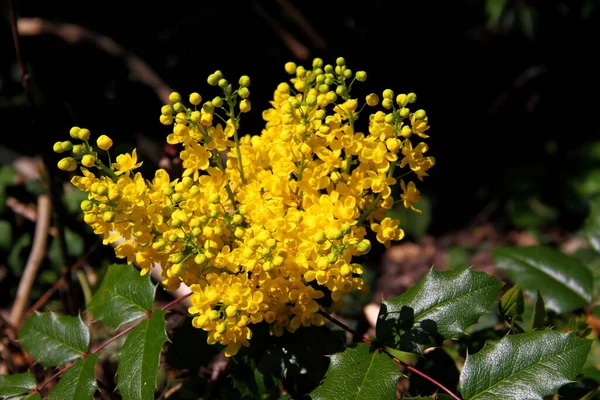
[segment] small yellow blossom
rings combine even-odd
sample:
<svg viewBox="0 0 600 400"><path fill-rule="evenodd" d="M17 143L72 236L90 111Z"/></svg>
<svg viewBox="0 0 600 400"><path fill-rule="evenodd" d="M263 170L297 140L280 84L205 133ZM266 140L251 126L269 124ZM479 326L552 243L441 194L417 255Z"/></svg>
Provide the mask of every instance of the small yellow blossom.
<svg viewBox="0 0 600 400"><path fill-rule="evenodd" d="M250 78L242 75L237 81L229 81L217 70L206 81L221 93L205 103L197 92L188 95L189 107L177 91L168 96L171 103L161 107L160 123L170 126L166 142L180 147L181 175L171 177L165 170L157 170L150 181L135 170L141 166L136 151L117 155L114 163L106 165L87 141L90 131L74 126L69 135L82 143L58 142L52 147L58 154L71 151L81 154L81 172L70 181L88 196L81 204L84 219L106 244L122 240L115 250L116 256L138 264L143 275L155 264L161 264L163 283L170 290L184 283L192 289L190 312L193 326L207 332L207 343L225 345L225 356L232 356L251 342L253 324L268 323L271 334L278 336L309 326L320 326L326 322L320 312L332 309L325 299L337 306L348 292L366 290L361 267L354 257L371 252L371 242L366 238L368 229L375 233L377 241L388 247L405 236L399 221L385 216L395 201L392 189L402 175L413 174L421 181L435 163L425 142L410 142L416 138L428 138L428 117L424 110L411 111L409 107L417 100L414 93L395 95L390 88L383 92L382 110L365 109L350 93L350 81L364 82L368 75L363 71L353 73L341 56L333 66L315 58L311 70L289 61L284 67L291 79L276 86L269 108L263 111L264 128L253 135L240 133L241 114L251 111ZM420 194L414 182L401 182L400 202L415 211ZM59 169L74 171L78 164L74 158L66 157L59 161ZM95 141L100 150L109 150L114 142L104 134ZM367 95L366 104L373 108L379 106L378 94ZM99 176L89 171L90 167L98 167Z"/></svg>
<svg viewBox="0 0 600 400"><path fill-rule="evenodd" d="M135 148L131 154L128 153L119 155L116 159L116 161L113 165L116 175L120 175L131 171L141 166L142 162L137 163L137 153Z"/></svg>

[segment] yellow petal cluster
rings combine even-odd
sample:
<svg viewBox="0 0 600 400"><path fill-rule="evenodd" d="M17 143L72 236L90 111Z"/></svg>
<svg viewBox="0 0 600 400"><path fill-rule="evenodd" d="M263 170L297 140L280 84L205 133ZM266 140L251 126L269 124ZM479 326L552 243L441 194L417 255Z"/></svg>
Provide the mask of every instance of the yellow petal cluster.
<svg viewBox="0 0 600 400"><path fill-rule="evenodd" d="M191 308L194 326L208 331L208 342L224 344L229 357L248 344L252 335L251 324L267 322L273 335L296 331L300 326L323 325L324 319L320 312L340 303L343 294L363 289L362 268L354 259L371 251L368 230L385 246L405 236L399 221L385 216L395 203L393 194L402 191L397 201L416 212L420 194L414 183L398 179L413 174L421 181L434 164L427 145L428 118L424 110L411 110L408 106L417 100L414 93L396 95L388 88L381 95L383 109L366 115L365 107L378 107L380 95L370 93L362 105L351 94L354 82L367 80L365 71L352 72L340 57L334 65L325 65L321 59L314 59L311 70L290 62L284 66L291 79L278 85L269 108L261 113L266 123L260 135L240 135L240 115L251 110L248 76L241 77L237 89L218 71L208 77L208 84L219 87L223 94L205 102L199 93L191 93L188 107L177 92L169 96L172 103L161 107L160 123L172 127L166 142L181 146L182 175L173 180L165 170L158 170L150 181L142 178L136 150L117 156L114 163L102 162L113 141L104 134L97 139L98 152L89 144L89 131L74 127L70 134L82 143L57 142L53 149L59 153L73 150L73 156L60 160L59 168L72 172L81 163L81 175L73 176L72 183L89 196L81 205L85 220L108 244L124 238L116 248L117 256L139 264L144 275L155 262L162 266L165 286L175 288L182 282L192 287ZM364 123L365 132L358 128L359 115Z"/></svg>

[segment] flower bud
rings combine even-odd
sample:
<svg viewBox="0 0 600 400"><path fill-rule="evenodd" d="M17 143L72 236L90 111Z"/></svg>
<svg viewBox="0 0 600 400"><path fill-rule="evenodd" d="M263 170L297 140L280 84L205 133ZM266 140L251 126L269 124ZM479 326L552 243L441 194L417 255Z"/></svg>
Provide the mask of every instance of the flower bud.
<svg viewBox="0 0 600 400"><path fill-rule="evenodd" d="M169 96L169 101L171 101L173 103L181 102L182 99L179 93L175 92L172 92Z"/></svg>
<svg viewBox="0 0 600 400"><path fill-rule="evenodd" d="M111 148L113 144L113 141L109 137L105 135L102 135L97 138L97 144L99 148L103 150L107 150Z"/></svg>
<svg viewBox="0 0 600 400"><path fill-rule="evenodd" d="M196 105L195 106L200 104L202 100L202 98L200 94L196 92L193 93L189 95L189 101L192 105Z"/></svg>

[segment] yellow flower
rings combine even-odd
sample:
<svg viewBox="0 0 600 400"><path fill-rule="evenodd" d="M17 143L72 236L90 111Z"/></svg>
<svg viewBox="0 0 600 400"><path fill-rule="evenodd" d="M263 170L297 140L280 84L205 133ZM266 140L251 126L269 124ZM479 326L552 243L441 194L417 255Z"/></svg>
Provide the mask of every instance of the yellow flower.
<svg viewBox="0 0 600 400"><path fill-rule="evenodd" d="M131 154L128 153L117 156L116 162L111 165L115 170L115 175L120 175L131 171L141 166L142 162L137 163L137 153L135 148Z"/></svg>
<svg viewBox="0 0 600 400"><path fill-rule="evenodd" d="M115 249L116 256L138 264L145 275L156 264L161 264L164 286L173 290L183 282L192 289L190 312L193 326L207 332L207 343L224 345L226 356L232 356L252 341L252 324L265 322L276 337L309 326L320 326L326 322L320 312L350 292L364 290L363 269L354 258L369 252L372 244L366 238L369 225L379 241L387 247L404 236L399 221L384 217L395 201L391 188L398 177L412 171L421 181L436 161L425 155L429 147L424 142L413 145L407 137L427 138L428 118L423 109L412 113L407 106L416 100L414 93L397 95L389 89L383 92L383 111L366 109L337 78L352 79L352 73L342 57L332 66L316 58L311 69L288 62L289 83L278 84L269 108L263 111L264 130L241 136L240 118L251 109L248 76L238 79L239 87L225 78L221 71L215 71L206 81L222 94L202 103L201 95L193 93L186 99L174 91L161 109L161 123L174 126L165 139L170 146L180 146L181 175L172 177L162 168L149 180L130 172L141 166L136 151L119 155L107 175L95 175L86 169L100 162L87 143L56 142L54 149L61 153L72 150L81 160L81 174L72 178L72 184L88 194L81 206L85 221L107 244L124 239ZM415 211L420 194L413 182L401 182L400 202ZM78 162L69 156L59 162L62 169L74 171ZM104 134L97 139L98 148L108 150L114 143ZM74 139L86 139L89 131L74 127L70 133ZM378 107L380 96L373 94L366 97L367 106ZM356 83L366 79L366 72L356 72ZM213 125L215 118L225 123Z"/></svg>
<svg viewBox="0 0 600 400"><path fill-rule="evenodd" d="M394 241L401 240L404 236L404 231L398 227L400 222L387 217L381 221L381 224L374 223L371 226L372 231L377 233L376 237L379 242L384 244L388 248L390 247L390 243L393 239Z"/></svg>
<svg viewBox="0 0 600 400"><path fill-rule="evenodd" d="M403 191L401 198L403 202L405 208L409 208L418 213L423 213L420 209L415 208L413 204L418 202L420 199L420 192L412 181L407 185L401 179L401 187Z"/></svg>

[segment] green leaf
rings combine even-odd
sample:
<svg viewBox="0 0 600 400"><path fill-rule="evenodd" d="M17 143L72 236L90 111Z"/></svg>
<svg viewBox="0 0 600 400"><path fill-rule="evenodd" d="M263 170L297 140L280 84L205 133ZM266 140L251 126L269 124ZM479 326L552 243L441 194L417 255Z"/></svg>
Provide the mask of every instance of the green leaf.
<svg viewBox="0 0 600 400"><path fill-rule="evenodd" d="M52 312L46 313L36 312L27 319L19 334L19 340L26 351L35 358L36 362L46 366L59 366L78 358L88 351L90 336L89 329L80 317L67 316Z"/></svg>
<svg viewBox="0 0 600 400"><path fill-rule="evenodd" d="M79 360L68 370L63 374L56 386L49 395L48 400L64 400L71 399L76 400L92 398L97 389L97 383L95 377L95 366L99 356L95 354L89 354L88 357Z"/></svg>
<svg viewBox="0 0 600 400"><path fill-rule="evenodd" d="M592 342L569 333L563 333L546 330L506 336L493 346L486 346L475 355L468 355L460 378L461 391L464 398L471 400L541 399L545 396L556 393L560 387L572 381L580 372L584 364Z"/></svg>
<svg viewBox="0 0 600 400"><path fill-rule="evenodd" d="M584 232L589 243L596 251L600 252L600 199L597 199L590 204L590 214L586 219L584 225Z"/></svg>
<svg viewBox="0 0 600 400"><path fill-rule="evenodd" d="M80 235L67 228L64 229L65 239L68 244L67 249L68 255L76 259L82 255L84 251L84 240ZM48 256L54 268L59 271L63 266L63 262L58 238L53 238L48 249Z"/></svg>
<svg viewBox="0 0 600 400"><path fill-rule="evenodd" d="M487 22L488 26L494 26L498 24L508 2L508 0L485 0L485 10L487 17Z"/></svg>
<svg viewBox="0 0 600 400"><path fill-rule="evenodd" d="M500 315L511 320L518 316L523 314L524 310L524 298L522 290L517 284L507 291L501 298L499 303L499 307Z"/></svg>
<svg viewBox="0 0 600 400"><path fill-rule="evenodd" d="M376 337L388 346L411 352L421 352L425 347L441 342L444 337L451 337L462 332L470 325L476 322L481 315L487 311L498 295L502 287L502 283L491 276L482 272L475 272L469 269L439 272L432 270L414 286L396 298L382 303L376 328Z"/></svg>
<svg viewBox="0 0 600 400"><path fill-rule="evenodd" d="M19 174L15 168L14 167L5 165L5 166L0 167L0 185L13 185L15 182L15 180Z"/></svg>
<svg viewBox="0 0 600 400"><path fill-rule="evenodd" d="M25 231L18 239L16 239L11 248L8 258L8 264L12 271L15 275L20 277L22 275L22 271L24 267L26 257L27 257L29 252L24 250L28 250L32 243L31 234Z"/></svg>
<svg viewBox="0 0 600 400"><path fill-rule="evenodd" d="M122 325L145 316L152 307L156 287L151 282L149 274L141 276L139 270L132 266L124 264L115 264L108 267L108 270L99 289L92 299L88 306L88 310L99 320L103 322L106 326L113 328L117 328Z"/></svg>
<svg viewBox="0 0 600 400"><path fill-rule="evenodd" d="M532 329L543 329L546 323L547 317L544 300L540 292L538 290L537 294L535 307L534 312L532 325Z"/></svg>
<svg viewBox="0 0 600 400"><path fill-rule="evenodd" d="M29 392L37 387L37 383L35 377L30 371L18 374L10 375L0 375L0 396L10 396L17 395Z"/></svg>
<svg viewBox="0 0 600 400"><path fill-rule="evenodd" d="M0 250L5 251L10 249L12 242L12 227L11 223L5 220L0 220Z"/></svg>
<svg viewBox="0 0 600 400"><path fill-rule="evenodd" d="M329 400L344 399L366 399L370 400L395 398L396 382L402 375L394 361L388 356L377 351L371 352L370 346L361 343L354 348L348 348L343 352L332 355L329 368L322 384L311 393L311 398L315 400L324 399Z"/></svg>
<svg viewBox="0 0 600 400"><path fill-rule="evenodd" d="M119 353L119 362L117 372L117 386L124 400L133 399L137 400L154 399L154 394L162 346L167 340L165 329L165 310L154 310L150 318L143 321L129 333L122 348Z"/></svg>
<svg viewBox="0 0 600 400"><path fill-rule="evenodd" d="M25 394L8 397L5 399L10 400L42 400L41 396L39 392L34 392L30 394Z"/></svg>
<svg viewBox="0 0 600 400"><path fill-rule="evenodd" d="M509 247L497 248L491 252L498 268L511 280L532 294L539 290L545 297L546 307L559 313L566 313L585 306L591 301L593 288L593 277L591 271L577 259L550 248L541 246L534 246L530 247Z"/></svg>

